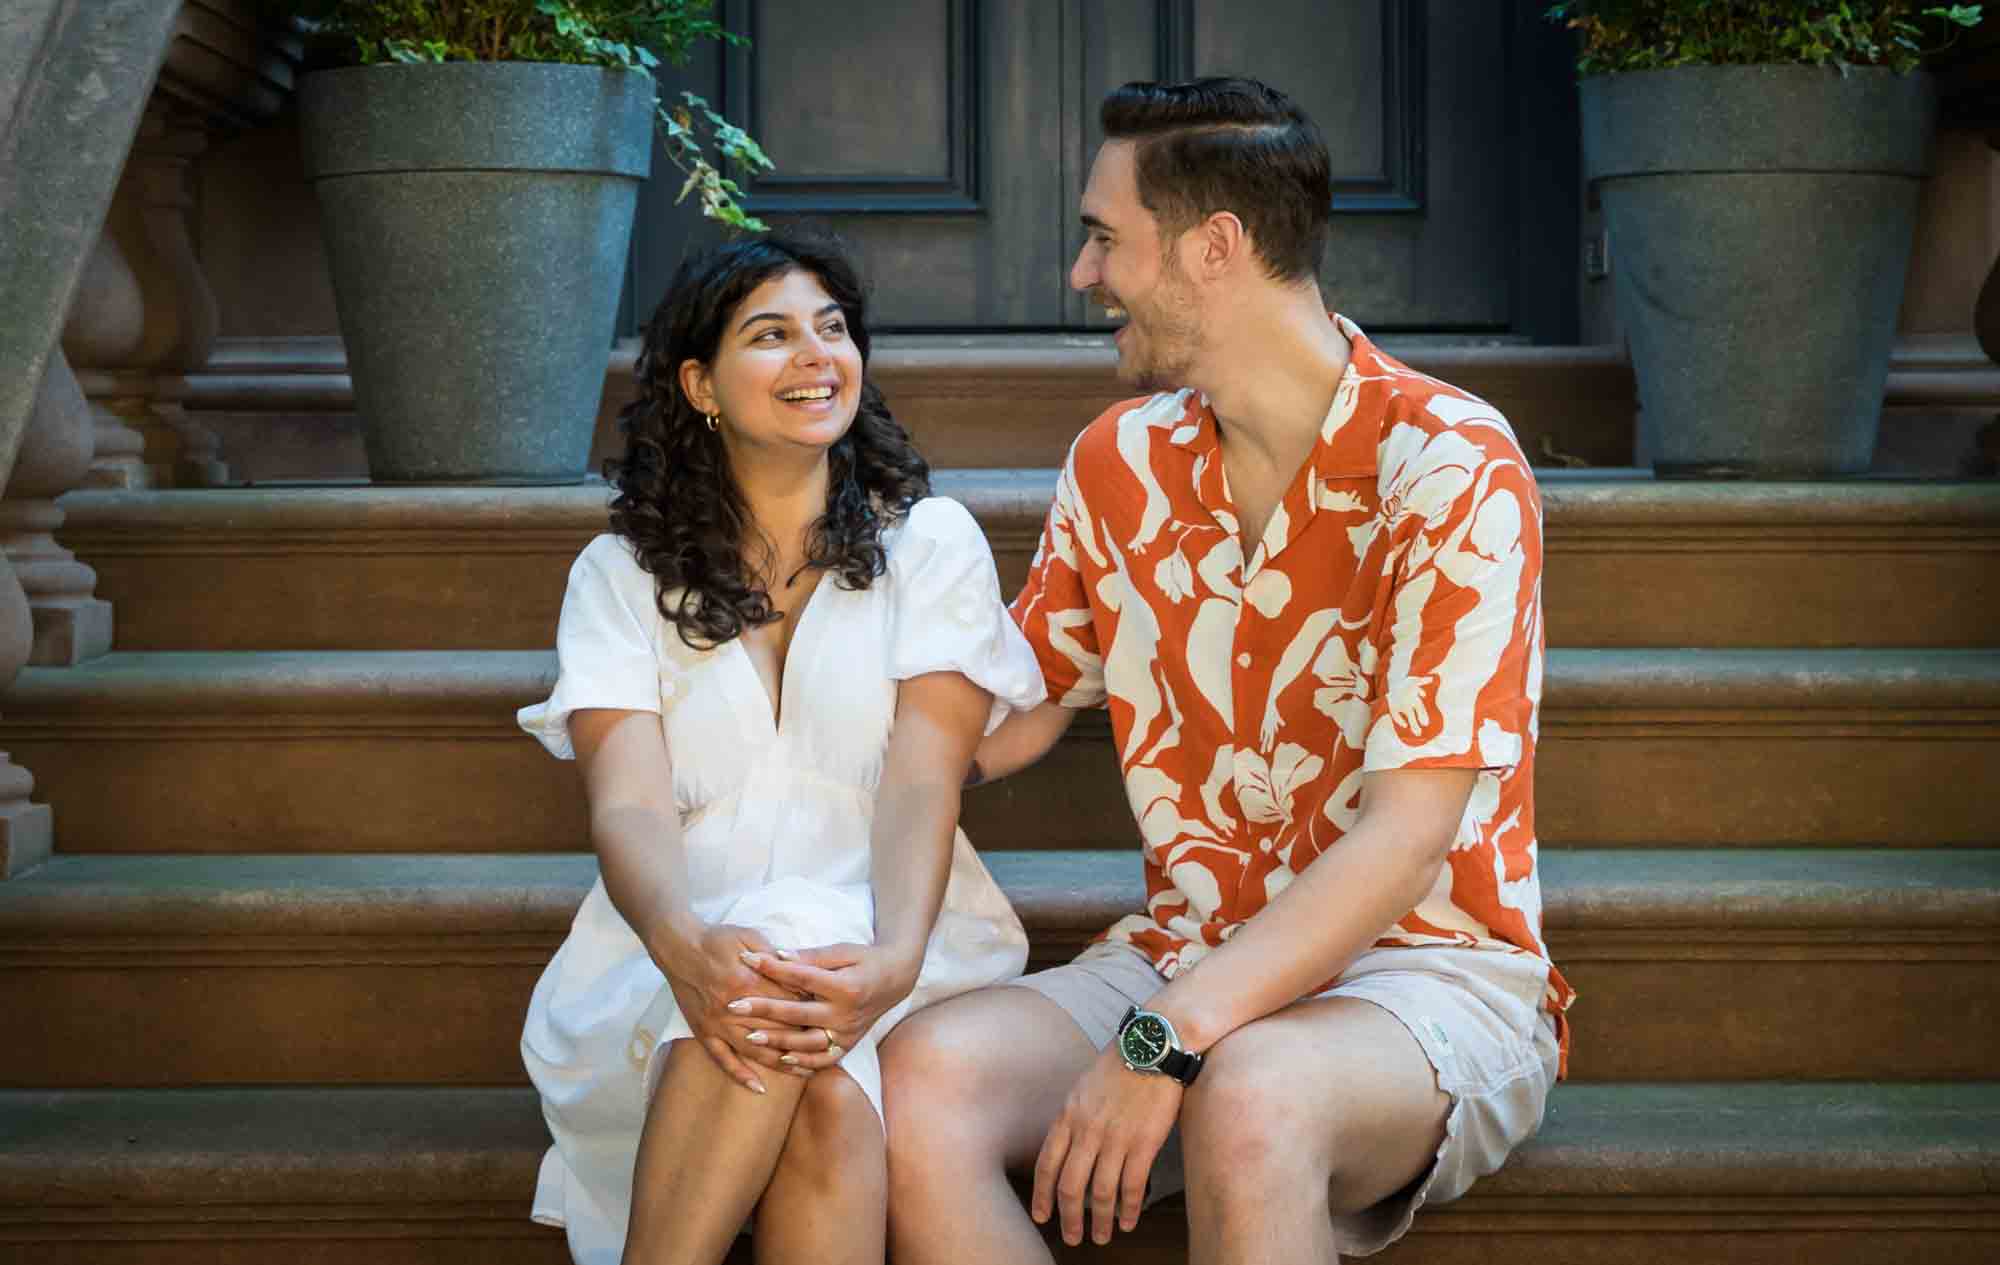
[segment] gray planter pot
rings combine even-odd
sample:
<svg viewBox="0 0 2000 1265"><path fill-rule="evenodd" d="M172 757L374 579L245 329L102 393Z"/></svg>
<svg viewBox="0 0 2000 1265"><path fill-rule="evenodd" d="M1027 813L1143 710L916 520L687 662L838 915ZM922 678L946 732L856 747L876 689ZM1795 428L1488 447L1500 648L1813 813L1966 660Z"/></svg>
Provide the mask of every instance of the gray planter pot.
<svg viewBox="0 0 2000 1265"><path fill-rule="evenodd" d="M1929 77L1871 68L1846 71L1798 66L1705 66L1594 77L1581 83L1585 166L1599 190L1608 221L1617 311L1631 344L1642 409L1642 441L1663 476L1796 478L1865 472L1873 456L1887 366L1911 248L1921 180L1928 170L1936 104Z"/></svg>
<svg viewBox="0 0 2000 1265"><path fill-rule="evenodd" d="M300 89L305 164L319 199L337 305L373 480L501 483L574 482L584 476L610 347L639 182L649 173L654 81L641 74L598 68L529 63L351 67L309 75Z"/></svg>

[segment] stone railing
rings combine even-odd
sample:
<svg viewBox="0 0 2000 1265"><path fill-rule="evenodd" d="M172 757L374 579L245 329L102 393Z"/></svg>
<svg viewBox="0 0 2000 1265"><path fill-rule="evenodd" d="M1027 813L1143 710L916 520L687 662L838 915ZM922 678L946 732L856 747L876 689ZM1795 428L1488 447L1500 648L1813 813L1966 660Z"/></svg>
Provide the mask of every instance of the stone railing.
<svg viewBox="0 0 2000 1265"><path fill-rule="evenodd" d="M64 518L56 498L86 482L119 486L215 482L224 476L212 442L182 408L186 374L204 365L217 331L216 310L190 238L190 163L214 134L254 124L275 113L290 90L295 57L284 40L260 29L251 0L19 0L0 12L0 250L0 387L0 554L0 689L27 664L70 665L106 652L112 641L112 608L94 596L95 574L54 540ZM50 813L30 800L33 777L0 754L0 879L44 860L53 842Z"/></svg>

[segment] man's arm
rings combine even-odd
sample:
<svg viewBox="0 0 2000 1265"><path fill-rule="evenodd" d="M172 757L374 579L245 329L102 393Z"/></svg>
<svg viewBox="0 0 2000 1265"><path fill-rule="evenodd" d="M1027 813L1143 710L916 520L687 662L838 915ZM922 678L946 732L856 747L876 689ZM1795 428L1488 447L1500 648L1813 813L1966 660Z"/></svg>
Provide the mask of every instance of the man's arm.
<svg viewBox="0 0 2000 1265"><path fill-rule="evenodd" d="M1354 827L1227 941L1155 994L1147 1007L1165 1016L1191 1051L1205 1052L1230 1032L1290 1004L1341 970L1430 892L1449 852L1477 775L1476 769L1382 771L1365 776L1361 814ZM1135 1228L1152 1162L1178 1117L1186 1089L1173 1077L1134 1074L1125 1067L1115 1043L1102 1051L1071 1092L1037 1157L1030 1208L1034 1221L1045 1222L1061 1208L1065 1242L1080 1243L1086 1194L1100 1210L1099 1242L1108 1241L1110 1210L1115 1206L1122 1229Z"/></svg>
<svg viewBox="0 0 2000 1265"><path fill-rule="evenodd" d="M999 780L1035 763L1049 751L1073 721L1076 711L1051 700L1027 712L1015 712L979 743L967 779L968 786Z"/></svg>
<svg viewBox="0 0 2000 1265"><path fill-rule="evenodd" d="M1365 775L1361 816L1354 826L1274 900L1244 923L1226 943L1207 954L1196 971L1183 973L1157 993L1150 1007L1168 1018L1189 1049L1202 1052L1239 1027L1282 1008L1339 973L1430 893L1446 860L1477 777L1477 769L1385 770Z"/></svg>

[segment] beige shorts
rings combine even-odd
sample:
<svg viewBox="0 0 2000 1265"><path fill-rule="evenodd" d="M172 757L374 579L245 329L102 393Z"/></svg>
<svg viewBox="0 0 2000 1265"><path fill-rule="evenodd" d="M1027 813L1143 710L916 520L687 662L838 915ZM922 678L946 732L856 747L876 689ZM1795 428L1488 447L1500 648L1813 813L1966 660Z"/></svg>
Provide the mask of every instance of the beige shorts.
<svg viewBox="0 0 2000 1265"><path fill-rule="evenodd" d="M1353 996L1387 1009L1410 1031L1429 1059L1440 1089L1451 1098L1445 1137L1429 1169L1395 1195L1361 1212L1333 1218L1342 1256L1373 1254L1403 1236L1420 1206L1457 1198L1477 1179L1498 1169L1510 1153L1538 1129L1560 1058L1552 1019L1538 1009L1548 968L1529 956L1450 948L1392 948L1364 952L1322 996ZM1071 963L1022 977L1008 986L1031 988L1060 1006L1099 1050L1109 1044L1128 1006L1144 1005L1165 982L1146 957L1125 943L1091 945ZM1148 1202L1179 1192L1184 1186L1179 1133L1176 1129L1163 1147L1151 1173Z"/></svg>

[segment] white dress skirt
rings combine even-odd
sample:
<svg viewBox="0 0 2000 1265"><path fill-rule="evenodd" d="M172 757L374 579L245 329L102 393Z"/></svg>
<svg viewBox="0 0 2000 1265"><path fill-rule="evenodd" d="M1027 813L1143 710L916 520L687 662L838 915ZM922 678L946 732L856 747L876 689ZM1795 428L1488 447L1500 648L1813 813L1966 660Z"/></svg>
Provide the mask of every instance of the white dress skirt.
<svg viewBox="0 0 2000 1265"><path fill-rule="evenodd" d="M640 569L624 539L604 534L587 545L571 569L558 631L559 674L548 701L520 710L519 723L559 758L574 758L566 722L575 709L606 708L659 713L672 764L694 912L703 922L752 926L782 949L874 940L869 836L900 680L939 670L957 670L994 696L988 731L1009 712L1039 705L1045 689L1034 655L1005 611L987 540L967 510L952 500L929 497L884 534L888 570L866 590L849 591L826 576L799 617L782 676L782 722L738 640L705 651L688 648L655 605L653 577ZM599 883L594 885L533 993L522 1036L523 1059L540 1096L554 1143L544 1159L532 1214L537 1221L565 1227L578 1265L616 1265L625 1235L638 1137L667 1045L692 1033L661 973ZM961 831L956 834L948 886L915 989L840 1061L881 1113L878 1041L916 1007L1020 974L1027 940L1016 915ZM692 1145L704 1122L684 1122Z"/></svg>

